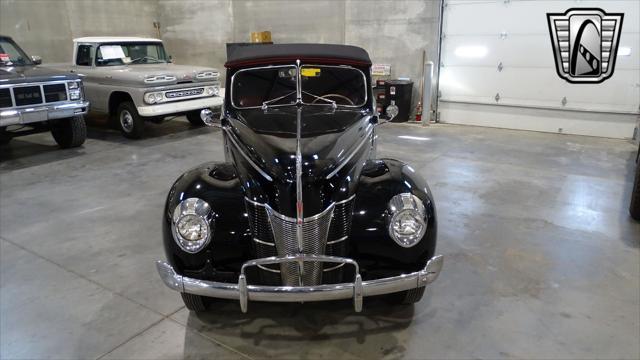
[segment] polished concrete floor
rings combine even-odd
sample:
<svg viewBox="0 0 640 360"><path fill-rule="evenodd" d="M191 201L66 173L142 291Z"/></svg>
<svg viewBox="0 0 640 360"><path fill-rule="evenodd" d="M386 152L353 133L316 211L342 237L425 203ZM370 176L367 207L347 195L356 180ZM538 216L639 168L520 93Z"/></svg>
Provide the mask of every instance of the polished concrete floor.
<svg viewBox="0 0 640 360"><path fill-rule="evenodd" d="M147 139L131 142L103 126L92 127L84 148L58 151L48 133L21 138L1 148L0 179L0 358L107 358L112 359L181 358L407 358L411 359L532 358L640 358L640 225L627 216L636 146L627 141L470 127L440 125L428 127L388 124L380 127L379 157L394 157L411 163L429 182L436 199L440 219L438 252L445 255L445 266L439 279L429 288L427 297L415 306L395 307L365 299L364 313L354 314L350 302L303 304L250 304L248 314L241 314L237 303L218 301L210 312L199 317L185 310L178 295L164 287L155 271L154 260L162 258L160 219L166 193L178 174L202 162L223 159L220 131L212 128L191 129L184 120L149 126Z"/></svg>

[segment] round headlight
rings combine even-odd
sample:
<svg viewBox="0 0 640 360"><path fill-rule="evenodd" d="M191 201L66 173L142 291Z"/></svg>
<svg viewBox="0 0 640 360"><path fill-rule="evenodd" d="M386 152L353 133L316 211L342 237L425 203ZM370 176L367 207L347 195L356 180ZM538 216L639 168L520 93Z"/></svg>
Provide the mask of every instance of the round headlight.
<svg viewBox="0 0 640 360"><path fill-rule="evenodd" d="M213 222L211 209L208 203L201 199L197 198L188 198L176 206L172 218L172 228L174 239L181 249L190 253L195 253L203 249L209 242L211 238Z"/></svg>
<svg viewBox="0 0 640 360"><path fill-rule="evenodd" d="M388 210L390 217L388 223L388 231L391 238L399 245L406 248L416 245L422 238L427 230L426 213L423 203L417 196L409 193L402 193L393 197L389 203Z"/></svg>
<svg viewBox="0 0 640 360"><path fill-rule="evenodd" d="M155 93L148 93L144 95L144 101L150 104L154 104L156 101Z"/></svg>

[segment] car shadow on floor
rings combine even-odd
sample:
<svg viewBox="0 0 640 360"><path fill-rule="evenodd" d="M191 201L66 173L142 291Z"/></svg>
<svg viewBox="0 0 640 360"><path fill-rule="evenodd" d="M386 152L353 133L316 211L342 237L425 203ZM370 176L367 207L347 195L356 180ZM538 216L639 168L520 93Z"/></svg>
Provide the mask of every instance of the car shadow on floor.
<svg viewBox="0 0 640 360"><path fill-rule="evenodd" d="M82 147L62 150L52 139L45 139L46 136L51 137L50 133L42 133L23 137L14 138L7 144L0 145L0 171L16 170L72 158L83 155L87 151Z"/></svg>
<svg viewBox="0 0 640 360"><path fill-rule="evenodd" d="M218 340L232 347L241 343L243 352L250 346L261 346L264 351L261 356L268 357L285 358L296 356L301 350L291 343L299 342L304 344L307 354L314 354L329 342L335 342L364 344L369 336L384 335L384 344L374 344L376 348L383 348L396 354L404 351L395 335L408 327L416 318L414 305L391 305L381 299L365 297L363 310L360 314L354 312L352 300L304 303L280 303L250 302L246 315L240 312L239 304L235 301L215 300L208 311L196 314L190 311L187 321L187 326L211 338ZM189 332L185 333L185 355L189 350ZM426 313L420 314L418 318L428 318L433 316L430 310ZM429 301L427 296L423 301L427 306Z"/></svg>
<svg viewBox="0 0 640 360"><path fill-rule="evenodd" d="M141 139L131 139L124 137L114 124L104 115L90 115L85 118L87 125L87 138L96 140L128 145L129 146L148 146L160 143L175 141L197 135L219 131L214 128L206 127L197 127L193 126L183 117L177 117L168 119L160 123L145 122L144 134Z"/></svg>

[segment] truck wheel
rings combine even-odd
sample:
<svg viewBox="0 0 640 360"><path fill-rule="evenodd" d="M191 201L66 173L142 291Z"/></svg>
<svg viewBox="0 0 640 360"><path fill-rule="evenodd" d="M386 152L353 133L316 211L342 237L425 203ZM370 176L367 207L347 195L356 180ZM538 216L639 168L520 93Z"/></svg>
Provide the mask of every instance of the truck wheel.
<svg viewBox="0 0 640 360"><path fill-rule="evenodd" d="M402 305L413 304L419 302L423 297L426 289L423 285L423 287L416 288L396 293L387 295L386 301L390 303L398 305Z"/></svg>
<svg viewBox="0 0 640 360"><path fill-rule="evenodd" d="M205 124L202 120L200 116L200 110L196 110L198 111L191 111L186 114L187 120L194 126L204 126Z"/></svg>
<svg viewBox="0 0 640 360"><path fill-rule="evenodd" d="M630 207L630 213L631 217L635 219L640 221L640 163L636 165L636 169L634 185L632 192Z"/></svg>
<svg viewBox="0 0 640 360"><path fill-rule="evenodd" d="M138 113L134 103L130 101L119 103L116 113L116 120L123 135L124 136L131 139L139 139L143 136L144 130L144 120Z"/></svg>
<svg viewBox="0 0 640 360"><path fill-rule="evenodd" d="M181 293L182 298L185 305L188 310L196 312L202 312L206 310L208 306L207 298L202 296L185 293Z"/></svg>
<svg viewBox="0 0 640 360"><path fill-rule="evenodd" d="M81 146L85 142L87 130L85 122L82 116L75 116L75 117L58 120L51 125L51 132L54 139L59 146L64 149Z"/></svg>

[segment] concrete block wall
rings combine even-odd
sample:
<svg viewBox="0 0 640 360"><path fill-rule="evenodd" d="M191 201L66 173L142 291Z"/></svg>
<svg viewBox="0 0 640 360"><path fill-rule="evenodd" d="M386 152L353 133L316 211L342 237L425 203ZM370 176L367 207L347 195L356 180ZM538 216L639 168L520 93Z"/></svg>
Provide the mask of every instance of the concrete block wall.
<svg viewBox="0 0 640 360"><path fill-rule="evenodd" d="M44 62L62 62L71 61L72 53L72 38L84 36L136 36L157 37L157 33L153 25L157 18L157 0L129 0L125 1L115 0L0 0L0 34L11 36L18 42L21 47L31 55L37 55L42 56Z"/></svg>
<svg viewBox="0 0 640 360"><path fill-rule="evenodd" d="M373 62L392 64L392 77L410 77L414 82L413 107L417 103L421 69L420 63L423 49L427 49L427 60L437 61L438 22L440 1L436 0L225 0L92 0L85 1L66 0L0 0L0 33L12 36L31 54L41 55L46 62L70 61L71 39L75 37L98 35L125 35L158 37L153 22L160 22L160 35L176 63L213 66L221 69L226 57L225 43L230 42L248 42L251 31L270 30L275 43L298 42L343 43L361 46L368 50Z"/></svg>

